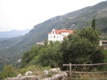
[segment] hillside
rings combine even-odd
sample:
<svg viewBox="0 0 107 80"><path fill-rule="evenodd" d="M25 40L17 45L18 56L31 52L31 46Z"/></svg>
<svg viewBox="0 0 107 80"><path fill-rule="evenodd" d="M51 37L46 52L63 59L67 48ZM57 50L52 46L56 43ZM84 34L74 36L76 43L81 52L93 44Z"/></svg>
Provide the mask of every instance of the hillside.
<svg viewBox="0 0 107 80"><path fill-rule="evenodd" d="M47 40L48 35L48 31L49 33L53 28L58 29L66 28L69 29L81 29L85 27L91 26L91 22L93 18L96 18L96 25L97 29L102 30L100 31L106 32L107 30L107 22L106 24L107 20L107 1L103 1L105 2L102 2L93 6L91 6L75 11L61 16L57 16L46 21L42 23L35 25L33 29L28 33L20 38L16 39L12 38L10 39L0 40L0 45L2 44L4 46L3 48L1 45L0 50L0 56L5 56L3 55L10 57L21 56L21 52L22 53L25 51L30 49L31 47L32 46L36 44L36 42L41 42L39 41ZM6 48L8 44L8 49L4 48L5 46ZM6 45L4 44L7 43ZM11 42L12 41L14 42Z"/></svg>

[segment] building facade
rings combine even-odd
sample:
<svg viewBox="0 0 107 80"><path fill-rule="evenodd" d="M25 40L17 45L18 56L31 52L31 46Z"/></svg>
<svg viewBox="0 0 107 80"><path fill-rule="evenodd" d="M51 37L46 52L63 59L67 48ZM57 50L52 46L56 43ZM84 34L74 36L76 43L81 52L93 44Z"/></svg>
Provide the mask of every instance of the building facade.
<svg viewBox="0 0 107 80"><path fill-rule="evenodd" d="M53 29L52 31L48 33L48 41L56 42L57 41L62 42L64 38L65 36L66 38L69 34L73 34L75 32L73 30L69 30L65 29L57 30Z"/></svg>
<svg viewBox="0 0 107 80"><path fill-rule="evenodd" d="M102 48L107 49L107 40L100 40L99 42L99 46L104 47Z"/></svg>

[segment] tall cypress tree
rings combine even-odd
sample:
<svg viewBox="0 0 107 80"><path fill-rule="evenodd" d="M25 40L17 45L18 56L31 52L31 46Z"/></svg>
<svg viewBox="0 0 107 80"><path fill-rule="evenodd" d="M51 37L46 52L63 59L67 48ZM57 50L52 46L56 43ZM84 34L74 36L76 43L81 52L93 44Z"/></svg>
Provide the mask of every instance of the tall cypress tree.
<svg viewBox="0 0 107 80"><path fill-rule="evenodd" d="M92 27L95 31L95 26L96 28L95 23L95 17L92 21Z"/></svg>

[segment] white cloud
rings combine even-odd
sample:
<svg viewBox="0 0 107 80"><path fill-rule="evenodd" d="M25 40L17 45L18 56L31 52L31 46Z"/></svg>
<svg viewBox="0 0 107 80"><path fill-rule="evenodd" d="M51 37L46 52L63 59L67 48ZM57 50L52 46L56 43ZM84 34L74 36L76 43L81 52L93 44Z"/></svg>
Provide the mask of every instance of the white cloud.
<svg viewBox="0 0 107 80"><path fill-rule="evenodd" d="M33 26L43 21L55 16L62 15L69 12L82 8L86 6L93 5L103 0L0 0L0 31L4 30L19 29L33 28Z"/></svg>

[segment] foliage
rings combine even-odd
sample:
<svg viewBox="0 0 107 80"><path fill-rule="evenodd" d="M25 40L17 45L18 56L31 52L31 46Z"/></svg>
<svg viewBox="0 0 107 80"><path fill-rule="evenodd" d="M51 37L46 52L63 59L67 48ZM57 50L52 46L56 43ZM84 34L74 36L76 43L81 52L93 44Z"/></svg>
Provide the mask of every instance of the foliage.
<svg viewBox="0 0 107 80"><path fill-rule="evenodd" d="M69 35L68 38L65 39L62 44L61 50L63 54L63 63L75 63L79 64L90 63L99 63L104 62L104 56L102 48L99 47L98 44L99 37L97 36L99 36L96 30L94 30L91 28L87 28L82 30L81 31L74 35Z"/></svg>
<svg viewBox="0 0 107 80"><path fill-rule="evenodd" d="M86 28L82 29L80 32L79 31L77 35L81 37L81 38L85 38L89 40L90 42L95 43L98 45L99 43L99 36L100 32L96 30L94 30L91 28Z"/></svg>
<svg viewBox="0 0 107 80"><path fill-rule="evenodd" d="M50 42L50 44L46 43L44 44L46 45L37 46L37 45L33 47L32 48L29 52L24 53L23 57L22 58L22 67L37 64L35 65L40 65L44 67L48 66L53 67L58 67L56 66L62 67L62 64L65 63L65 64L68 63L75 63L79 64L86 63L97 63L104 62L105 56L104 58L105 54L104 55L103 50L100 46L99 48L99 32L96 30L91 29L93 28L86 28L84 29L83 29L79 31L72 35L70 35L66 38L64 40L62 43L56 42L54 43Z"/></svg>
<svg viewBox="0 0 107 80"><path fill-rule="evenodd" d="M39 75L43 74L43 70L45 69L49 69L49 67L47 67L47 68L36 65L29 66L22 68L16 68L16 69L10 65L5 65L3 70L0 74L0 80L3 80L8 77L15 77L19 74L25 75L25 72L30 71L32 71L34 75Z"/></svg>
<svg viewBox="0 0 107 80"><path fill-rule="evenodd" d="M46 67L44 66L48 66L55 67L60 65L62 60L60 59L62 59L62 55L59 50L60 50L60 43L58 42L54 43L52 43L39 46L34 46L31 50L31 51L24 53L24 54L22 58L22 67L29 65L36 64L40 65Z"/></svg>
<svg viewBox="0 0 107 80"><path fill-rule="evenodd" d="M72 35L70 35L66 38L64 40L62 43L58 42L53 43L53 42L48 43L46 42L45 41L44 45L36 45L31 48L31 50L23 54L22 59L22 63L21 61L22 68L20 69L15 69L11 66L5 66L3 70L0 74L1 77L0 78L3 79L6 77L10 77L15 76L15 75L20 73L23 74L27 71L30 70L35 74L37 74L37 75L42 73L42 69L43 70L45 69L41 67L47 67L48 65L48 69L50 67L58 67L62 68L62 64L73 63L81 64L88 63L101 63L105 61L107 61L105 58L107 57L106 50L104 50L98 45L99 37L99 32L96 30L91 29L93 28L86 28L79 31Z"/></svg>
<svg viewBox="0 0 107 80"><path fill-rule="evenodd" d="M49 43L51 44L46 46L48 47L45 47L41 50L39 55L39 59L38 60L40 61L38 61L40 65L45 66L58 67L62 62L61 63L62 57L62 55L60 51L59 52L60 48L60 43L58 42L54 43Z"/></svg>
<svg viewBox="0 0 107 80"><path fill-rule="evenodd" d="M92 21L92 27L95 31L95 25L96 27L95 21L95 17Z"/></svg>
<svg viewBox="0 0 107 80"><path fill-rule="evenodd" d="M5 65L2 72L0 74L0 79L3 79L7 77L11 77L16 76L15 68L9 65Z"/></svg>
<svg viewBox="0 0 107 80"><path fill-rule="evenodd" d="M33 58L34 60L35 55L36 57L38 53L39 55L39 51L41 48L41 46L33 46L30 51L24 53L22 57L22 67L23 67L29 63Z"/></svg>

